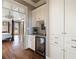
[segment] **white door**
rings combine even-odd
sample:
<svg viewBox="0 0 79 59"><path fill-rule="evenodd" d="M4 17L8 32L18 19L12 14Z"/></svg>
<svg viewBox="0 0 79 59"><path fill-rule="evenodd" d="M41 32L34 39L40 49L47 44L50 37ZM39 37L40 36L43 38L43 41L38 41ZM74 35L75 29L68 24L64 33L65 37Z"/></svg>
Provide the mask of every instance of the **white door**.
<svg viewBox="0 0 79 59"><path fill-rule="evenodd" d="M50 59L63 59L63 52L60 47L54 46L50 46Z"/></svg>
<svg viewBox="0 0 79 59"><path fill-rule="evenodd" d="M65 37L65 47L64 45L65 49L65 53L64 56L65 54L65 59L76 59L76 38L72 36L70 37Z"/></svg>
<svg viewBox="0 0 79 59"><path fill-rule="evenodd" d="M64 0L49 0L49 32L50 36L52 34L60 34L64 32Z"/></svg>
<svg viewBox="0 0 79 59"><path fill-rule="evenodd" d="M58 35L52 35L50 36L49 45L50 57L50 59L63 59L63 54L64 56L63 51L63 37L62 37Z"/></svg>
<svg viewBox="0 0 79 59"><path fill-rule="evenodd" d="M65 0L65 28L66 34L75 34L76 32L76 0Z"/></svg>
<svg viewBox="0 0 79 59"><path fill-rule="evenodd" d="M35 35L31 35L31 39L30 37L31 41L31 49L35 51Z"/></svg>
<svg viewBox="0 0 79 59"><path fill-rule="evenodd" d="M36 12L34 11L32 11L32 27L35 27L36 25Z"/></svg>

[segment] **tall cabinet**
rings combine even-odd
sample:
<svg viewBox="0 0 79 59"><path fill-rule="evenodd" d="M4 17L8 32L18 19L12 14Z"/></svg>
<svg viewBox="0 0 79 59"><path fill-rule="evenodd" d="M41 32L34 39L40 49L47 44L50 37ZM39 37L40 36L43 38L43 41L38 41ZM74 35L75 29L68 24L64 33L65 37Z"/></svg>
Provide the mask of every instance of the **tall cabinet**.
<svg viewBox="0 0 79 59"><path fill-rule="evenodd" d="M63 59L64 54L63 53L63 49L64 51L63 46L63 40L64 26L64 0L49 0L49 59Z"/></svg>
<svg viewBox="0 0 79 59"><path fill-rule="evenodd" d="M64 39L65 43L64 42L65 46L64 49L65 47L65 55L64 53L65 57L63 58L68 59L76 59L76 0L65 0L65 35Z"/></svg>
<svg viewBox="0 0 79 59"><path fill-rule="evenodd" d="M75 19L76 14L74 13L76 13L75 8L76 10L75 6L76 7L75 5L76 1L74 0L49 0L49 59L76 59L76 27L75 29L76 25L76 17Z"/></svg>

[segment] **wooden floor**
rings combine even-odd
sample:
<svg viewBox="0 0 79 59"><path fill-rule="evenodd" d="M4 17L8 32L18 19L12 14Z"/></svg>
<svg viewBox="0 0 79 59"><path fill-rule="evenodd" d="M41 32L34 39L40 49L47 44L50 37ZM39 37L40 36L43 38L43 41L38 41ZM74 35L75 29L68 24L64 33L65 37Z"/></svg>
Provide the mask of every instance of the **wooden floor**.
<svg viewBox="0 0 79 59"><path fill-rule="evenodd" d="M3 57L2 55L3 58L1 59L45 59L43 57L30 50L24 50L23 47L23 39L18 39L20 38L22 38L17 36L16 36L14 41L13 42L11 41L6 41L2 42L2 48L3 46L2 51L3 49L2 53Z"/></svg>

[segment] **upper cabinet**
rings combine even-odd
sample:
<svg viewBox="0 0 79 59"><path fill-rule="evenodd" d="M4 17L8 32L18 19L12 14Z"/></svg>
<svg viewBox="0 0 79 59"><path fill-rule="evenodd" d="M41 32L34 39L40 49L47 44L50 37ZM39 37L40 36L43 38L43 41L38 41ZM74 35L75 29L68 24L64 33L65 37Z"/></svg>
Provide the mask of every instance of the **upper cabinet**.
<svg viewBox="0 0 79 59"><path fill-rule="evenodd" d="M49 0L49 34L52 34L50 35L55 34L60 34L64 32L64 0Z"/></svg>
<svg viewBox="0 0 79 59"><path fill-rule="evenodd" d="M76 32L76 28L75 30L76 26L76 12L75 8L76 10L75 5L76 5L75 2L76 4L75 0L49 0L49 34L52 34L50 35L55 34L75 34Z"/></svg>
<svg viewBox="0 0 79 59"><path fill-rule="evenodd" d="M36 21L44 21L46 25L47 15L48 15L47 12L47 4L46 4L44 5L43 5L37 8L32 11L32 25L35 26L36 25Z"/></svg>
<svg viewBox="0 0 79 59"><path fill-rule="evenodd" d="M65 0L65 30L66 34L76 34L76 1L74 0Z"/></svg>

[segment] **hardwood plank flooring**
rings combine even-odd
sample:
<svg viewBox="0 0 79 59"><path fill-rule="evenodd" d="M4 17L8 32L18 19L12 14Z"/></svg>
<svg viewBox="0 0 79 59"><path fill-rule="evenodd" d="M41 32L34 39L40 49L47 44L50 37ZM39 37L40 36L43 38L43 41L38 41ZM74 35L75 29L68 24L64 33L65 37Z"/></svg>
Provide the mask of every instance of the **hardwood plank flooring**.
<svg viewBox="0 0 79 59"><path fill-rule="evenodd" d="M1 59L45 59L43 57L38 54L37 54L34 52L28 49L29 50L24 50L23 47L23 40L22 39L18 39L21 37L17 38L19 37L15 37L13 42L8 40L9 41L6 41L2 42L2 56L3 58Z"/></svg>

